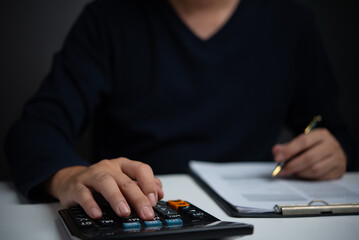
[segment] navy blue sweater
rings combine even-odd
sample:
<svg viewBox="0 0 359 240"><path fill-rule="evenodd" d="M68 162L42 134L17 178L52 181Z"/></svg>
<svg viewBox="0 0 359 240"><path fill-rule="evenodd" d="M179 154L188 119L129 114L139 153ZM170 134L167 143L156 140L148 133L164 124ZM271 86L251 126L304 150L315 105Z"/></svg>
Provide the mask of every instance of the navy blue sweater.
<svg viewBox="0 0 359 240"><path fill-rule="evenodd" d="M199 39L178 17L167 1L125 0L104 0L92 2L86 7L68 35L61 51L55 55L51 71L37 92L26 105L21 119L14 125L7 138L6 151L16 185L25 196L33 200L45 197L35 188L58 170L71 165L89 165L88 161L79 157L73 149L76 141L90 123L96 119L96 148L99 159L124 156L151 164L155 174L185 172L190 159L213 161L272 161L271 148L275 144L284 125L293 129L296 134L300 134L314 115L321 114L324 120L323 124L336 136L350 155L350 145L343 123L338 114L334 81L313 16L309 11L297 4L287 0L243 0L230 19L216 34L206 41Z"/></svg>

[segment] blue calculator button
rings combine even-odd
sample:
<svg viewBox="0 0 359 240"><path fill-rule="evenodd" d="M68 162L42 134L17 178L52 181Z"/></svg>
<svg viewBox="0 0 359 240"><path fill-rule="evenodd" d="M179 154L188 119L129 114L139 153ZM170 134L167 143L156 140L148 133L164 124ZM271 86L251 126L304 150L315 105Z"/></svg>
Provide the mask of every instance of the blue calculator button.
<svg viewBox="0 0 359 240"><path fill-rule="evenodd" d="M162 226L162 222L159 220L154 220L150 221L144 221L144 225L147 227L160 227Z"/></svg>
<svg viewBox="0 0 359 240"><path fill-rule="evenodd" d="M141 228L141 226L140 222L124 222L123 225L124 228L126 229Z"/></svg>
<svg viewBox="0 0 359 240"><path fill-rule="evenodd" d="M178 226L182 226L183 224L183 222L181 218L178 218L174 219L165 219L165 221L166 225L170 226L174 226L174 225Z"/></svg>

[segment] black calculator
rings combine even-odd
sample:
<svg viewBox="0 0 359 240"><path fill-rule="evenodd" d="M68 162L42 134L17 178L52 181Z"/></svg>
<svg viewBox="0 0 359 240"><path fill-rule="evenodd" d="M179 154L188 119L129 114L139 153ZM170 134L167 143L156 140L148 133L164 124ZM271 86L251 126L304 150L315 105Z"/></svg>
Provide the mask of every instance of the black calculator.
<svg viewBox="0 0 359 240"><path fill-rule="evenodd" d="M161 201L154 207L155 217L149 221L145 221L139 218L135 211L131 211L131 215L124 218L118 217L108 204L104 204L100 205L104 215L100 219L94 220L87 216L85 212L80 206L76 206L60 210L59 215L71 239L87 239L91 240L118 239L147 239L152 240L159 239L163 240L168 239L213 239L234 236L241 236L253 234L253 226L248 224L233 222L221 221L213 216L190 203L182 200L175 200L171 201Z"/></svg>

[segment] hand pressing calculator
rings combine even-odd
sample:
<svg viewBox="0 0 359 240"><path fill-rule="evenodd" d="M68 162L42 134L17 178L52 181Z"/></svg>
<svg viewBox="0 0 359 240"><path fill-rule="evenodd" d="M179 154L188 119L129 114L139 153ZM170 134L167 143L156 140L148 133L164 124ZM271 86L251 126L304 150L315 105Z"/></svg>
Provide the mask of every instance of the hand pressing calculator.
<svg viewBox="0 0 359 240"><path fill-rule="evenodd" d="M139 218L133 209L131 215L124 218L118 217L108 204L100 204L103 212L102 218L94 220L87 216L83 209L79 206L76 206L60 210L59 215L71 239L87 239L92 240L115 239L147 239L151 240L158 239L212 239L233 236L238 236L249 235L253 233L253 226L242 223L221 221L213 216L186 201L180 200L175 200L171 201L161 201L154 207L155 217L149 221L145 221Z"/></svg>

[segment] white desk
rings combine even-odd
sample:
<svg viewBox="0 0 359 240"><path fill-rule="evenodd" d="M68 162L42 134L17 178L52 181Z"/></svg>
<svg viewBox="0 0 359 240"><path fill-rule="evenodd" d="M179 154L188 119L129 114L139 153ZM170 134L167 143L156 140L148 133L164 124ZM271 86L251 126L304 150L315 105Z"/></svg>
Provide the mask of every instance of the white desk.
<svg viewBox="0 0 359 240"><path fill-rule="evenodd" d="M189 201L222 220L236 221L249 223L254 225L254 234L250 236L246 236L239 239L282 239L299 240L308 239L343 240L348 239L355 240L359 240L359 215L353 216L321 217L289 218L282 219L264 218L260 219L256 218L232 218L227 216L205 192L187 175L164 175L159 177L163 183L166 200L182 198ZM4 182L0 182L0 239L8 240L19 239L49 240L66 239L67 236L59 224L57 217L57 211L60 207L59 203L45 204L28 204L23 202L11 184ZM351 174L347 177L358 177L358 185L359 183L359 173Z"/></svg>

